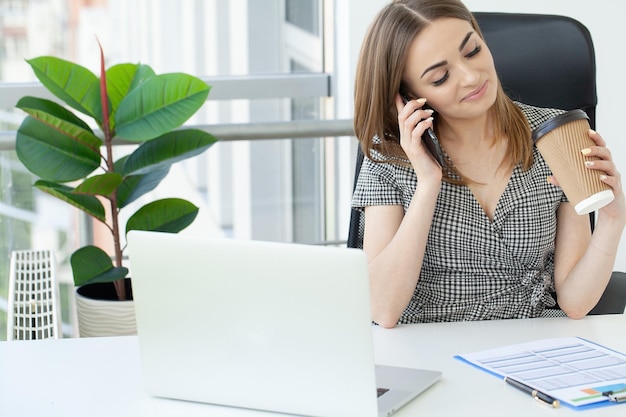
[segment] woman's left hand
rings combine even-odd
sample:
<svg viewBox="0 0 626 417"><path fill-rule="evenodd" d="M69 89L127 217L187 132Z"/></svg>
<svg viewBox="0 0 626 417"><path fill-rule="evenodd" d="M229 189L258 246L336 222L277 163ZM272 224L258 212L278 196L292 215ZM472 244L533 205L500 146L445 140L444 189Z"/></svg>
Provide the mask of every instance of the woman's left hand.
<svg viewBox="0 0 626 417"><path fill-rule="evenodd" d="M585 158L585 164L587 169L596 170L601 171L600 180L612 188L615 198L611 203L599 210L602 214L608 218L619 219L626 223L626 204L621 179L621 175L614 162L610 150L606 147L606 143L599 133L589 129L589 136L595 145L585 149L581 150L581 152Z"/></svg>

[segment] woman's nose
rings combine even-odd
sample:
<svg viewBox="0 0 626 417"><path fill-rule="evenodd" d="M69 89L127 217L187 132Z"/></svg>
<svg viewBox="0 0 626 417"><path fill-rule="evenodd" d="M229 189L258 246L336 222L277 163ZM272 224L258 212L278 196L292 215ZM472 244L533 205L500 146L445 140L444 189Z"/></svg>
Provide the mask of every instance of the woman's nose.
<svg viewBox="0 0 626 417"><path fill-rule="evenodd" d="M468 86L476 85L480 79L480 75L479 71L475 70L471 65L465 64L460 64L458 68L459 68L459 74L461 82L465 85L470 85Z"/></svg>

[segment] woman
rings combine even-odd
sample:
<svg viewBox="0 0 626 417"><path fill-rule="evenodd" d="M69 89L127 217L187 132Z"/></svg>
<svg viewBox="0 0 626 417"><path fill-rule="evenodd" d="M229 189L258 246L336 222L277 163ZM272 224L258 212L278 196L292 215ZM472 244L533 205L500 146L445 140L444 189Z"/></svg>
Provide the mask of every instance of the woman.
<svg viewBox="0 0 626 417"><path fill-rule="evenodd" d="M556 291L561 310L571 318L583 318L597 303L609 280L626 217L626 210L620 176L602 137L592 130L588 134L596 146L581 150L581 158L600 158L587 168L603 171L602 180L612 188L616 199L600 210L592 237L588 217L577 215L530 139L532 129L563 111L533 107L511 101L501 89L492 57L473 16L459 0L399 0L388 5L377 15L364 40L356 73L354 129L365 154L352 205L365 211L364 249L369 261L373 321L384 327L413 322L536 317L556 303L549 293ZM429 154L420 137L429 127L435 131L444 153L443 167Z"/></svg>

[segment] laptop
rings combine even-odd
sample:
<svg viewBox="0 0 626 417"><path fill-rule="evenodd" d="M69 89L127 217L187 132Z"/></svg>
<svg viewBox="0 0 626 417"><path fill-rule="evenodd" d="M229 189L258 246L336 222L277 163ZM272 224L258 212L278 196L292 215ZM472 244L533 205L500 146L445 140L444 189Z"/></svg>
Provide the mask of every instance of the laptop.
<svg viewBox="0 0 626 417"><path fill-rule="evenodd" d="M362 250L297 244L210 238L155 232L133 231L127 235L143 378L148 393L153 396L251 409L310 416L372 417L389 415L435 383L442 376L439 371L409 369L375 365L370 314L367 262Z"/></svg>

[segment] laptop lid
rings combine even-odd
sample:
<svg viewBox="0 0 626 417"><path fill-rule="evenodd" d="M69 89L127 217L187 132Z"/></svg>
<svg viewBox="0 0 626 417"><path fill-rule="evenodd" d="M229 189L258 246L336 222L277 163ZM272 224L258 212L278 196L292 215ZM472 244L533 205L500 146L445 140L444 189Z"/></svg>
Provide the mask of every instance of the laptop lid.
<svg viewBox="0 0 626 417"><path fill-rule="evenodd" d="M369 305L369 293L366 257L361 250L306 245L196 237L177 234L132 231L128 236L129 251L144 383L150 395L230 406L315 416L377 417L376 384Z"/></svg>

